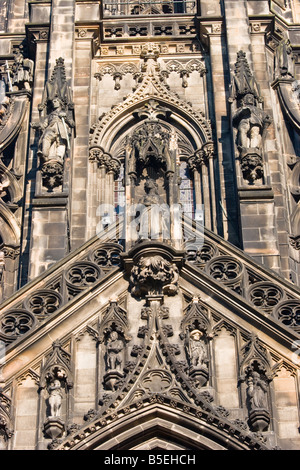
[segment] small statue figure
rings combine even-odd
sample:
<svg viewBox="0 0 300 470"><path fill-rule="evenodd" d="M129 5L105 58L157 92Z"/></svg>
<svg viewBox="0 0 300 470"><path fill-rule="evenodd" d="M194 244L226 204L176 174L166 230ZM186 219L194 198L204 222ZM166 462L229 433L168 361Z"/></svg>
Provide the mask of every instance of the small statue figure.
<svg viewBox="0 0 300 470"><path fill-rule="evenodd" d="M140 203L143 209L140 217L139 230L139 240L148 239L169 239L170 235L170 231L167 222L169 218L169 214L167 210L167 207L163 202L158 192L158 185L153 179L147 178L144 185L146 195L141 199ZM137 209L139 209L138 205Z"/></svg>
<svg viewBox="0 0 300 470"><path fill-rule="evenodd" d="M238 129L237 142L237 146L240 151L244 151L248 149L255 149L259 152L261 150L262 134L264 129L270 122L270 118L263 110L256 106L255 97L251 94L246 94L242 101L242 107L238 108L233 117L233 125Z"/></svg>
<svg viewBox="0 0 300 470"><path fill-rule="evenodd" d="M33 81L33 74L34 62L28 58L24 58L22 47L21 45L15 53L14 62L12 66L12 74L13 72L12 81L12 86L17 90L25 89L30 91Z"/></svg>
<svg viewBox="0 0 300 470"><path fill-rule="evenodd" d="M56 378L49 386L48 388L49 396L50 414L51 417L60 417L61 412L61 408L63 395L60 381Z"/></svg>
<svg viewBox="0 0 300 470"><path fill-rule="evenodd" d="M118 339L118 334L116 331L112 331L109 338L107 342L106 350L107 354L107 358L106 362L107 364L107 368L110 370L116 370L120 371L122 369L123 359L123 353L124 345L122 340Z"/></svg>
<svg viewBox="0 0 300 470"><path fill-rule="evenodd" d="M191 330L188 346L188 354L191 366L196 367L206 367L205 362L207 358L206 350L202 339L203 333L199 330Z"/></svg>
<svg viewBox="0 0 300 470"><path fill-rule="evenodd" d="M276 49L275 62L275 72L276 78L294 78L294 69L295 67L291 44L289 39L283 39L279 44Z"/></svg>
<svg viewBox="0 0 300 470"><path fill-rule="evenodd" d="M248 386L247 393L250 405L251 411L257 409L267 409L267 387L265 382L261 378L259 372L253 371L248 379Z"/></svg>
<svg viewBox="0 0 300 470"><path fill-rule="evenodd" d="M52 159L63 162L63 158L67 148L69 148L70 131L74 126L75 124L73 120L68 118L67 114L63 108L63 103L56 95L51 102L51 111L40 124L40 128L42 129L42 135L40 139L40 147L39 154L44 163Z"/></svg>

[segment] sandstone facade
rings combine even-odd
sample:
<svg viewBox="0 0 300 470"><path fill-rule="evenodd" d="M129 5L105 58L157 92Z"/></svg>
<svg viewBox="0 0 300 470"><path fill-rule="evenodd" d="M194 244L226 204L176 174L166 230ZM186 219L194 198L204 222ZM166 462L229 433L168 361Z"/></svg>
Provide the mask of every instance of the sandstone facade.
<svg viewBox="0 0 300 470"><path fill-rule="evenodd" d="M140 450L299 449L300 233L299 189L300 109L300 9L298 0L217 0L142 2L109 0L105 3L89 0L0 0L0 240L1 244L0 365L0 448L11 450Z"/></svg>

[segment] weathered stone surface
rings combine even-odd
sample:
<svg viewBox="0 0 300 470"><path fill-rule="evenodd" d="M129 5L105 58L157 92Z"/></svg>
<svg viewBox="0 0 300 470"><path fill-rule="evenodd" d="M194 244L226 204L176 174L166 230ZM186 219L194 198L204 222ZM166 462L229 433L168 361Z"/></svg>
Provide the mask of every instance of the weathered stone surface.
<svg viewBox="0 0 300 470"><path fill-rule="evenodd" d="M197 5L193 2L144 4L63 0L35 2L0 0L0 278L0 448L12 450L80 449L119 450L166 450L191 449L299 449L299 387L300 271L299 154L300 7L297 1L200 0Z"/></svg>

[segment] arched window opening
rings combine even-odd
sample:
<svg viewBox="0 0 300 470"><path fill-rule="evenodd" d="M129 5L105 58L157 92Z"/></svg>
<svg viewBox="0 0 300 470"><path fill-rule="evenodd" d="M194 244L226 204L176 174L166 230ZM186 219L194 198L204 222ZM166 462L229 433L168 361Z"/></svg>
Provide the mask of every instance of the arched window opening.
<svg viewBox="0 0 300 470"><path fill-rule="evenodd" d="M180 198L179 198L182 208L183 214L193 219L195 214L194 193L193 181L191 177L189 168L187 162L180 162Z"/></svg>

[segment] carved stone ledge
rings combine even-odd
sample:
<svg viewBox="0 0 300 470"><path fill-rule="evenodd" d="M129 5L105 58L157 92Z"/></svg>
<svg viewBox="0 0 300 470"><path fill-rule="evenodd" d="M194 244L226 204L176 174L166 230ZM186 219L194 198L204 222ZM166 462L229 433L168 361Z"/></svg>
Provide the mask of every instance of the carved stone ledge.
<svg viewBox="0 0 300 470"><path fill-rule="evenodd" d="M44 424L44 430L45 434L53 440L58 438L62 436L65 430L65 425L63 421L63 420L58 417L49 417Z"/></svg>
<svg viewBox="0 0 300 470"><path fill-rule="evenodd" d="M112 370L110 371L104 375L103 379L105 387L107 390L111 390L114 391L117 383L118 382L124 378L124 375L118 371L116 370Z"/></svg>
<svg viewBox="0 0 300 470"><path fill-rule="evenodd" d="M249 421L250 429L255 432L262 432L267 431L270 421L270 416L269 412L265 409L255 409L249 413Z"/></svg>
<svg viewBox="0 0 300 470"><path fill-rule="evenodd" d="M201 387L205 386L209 378L209 373L207 367L198 367L200 368L195 367L191 367L189 370L189 377L194 380L195 380L196 383L200 385L198 386Z"/></svg>

